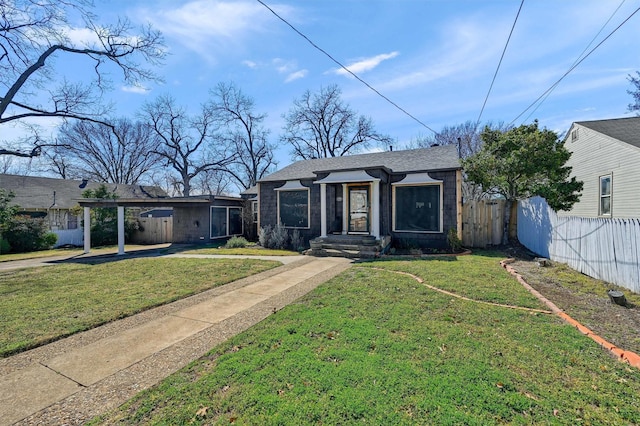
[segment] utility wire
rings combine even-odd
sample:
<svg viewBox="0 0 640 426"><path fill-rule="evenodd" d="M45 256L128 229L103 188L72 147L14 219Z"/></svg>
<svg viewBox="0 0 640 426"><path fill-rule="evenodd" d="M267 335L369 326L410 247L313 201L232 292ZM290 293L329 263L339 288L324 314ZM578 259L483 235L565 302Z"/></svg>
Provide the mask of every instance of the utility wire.
<svg viewBox="0 0 640 426"><path fill-rule="evenodd" d="M579 60L566 72L548 89L526 108L516 117L509 123L509 126L513 124L516 121L542 98L549 93L571 72L581 63L587 58L609 38L638 12L640 8L638 8L633 12L620 24L610 33L583 57Z"/></svg>
<svg viewBox="0 0 640 426"><path fill-rule="evenodd" d="M381 93L337 60L331 55L323 49L317 45L305 35L297 29L291 24L278 14L270 7L261 0L256 0L266 8L274 15L283 22L315 48L321 52L340 67L366 86L389 103L402 112L436 135L439 135L436 131L401 107L386 96Z"/></svg>
<svg viewBox="0 0 640 426"><path fill-rule="evenodd" d="M485 98L480 112L478 117L476 121L476 129L479 124L484 110L490 94L495 81L503 59L504 57L509 43L515 27L524 3L524 0L522 0L519 8L510 31L508 38L506 42L501 56L497 67L490 85L489 89Z"/></svg>
<svg viewBox="0 0 640 426"><path fill-rule="evenodd" d="M578 60L583 56L588 49L602 32L623 5L626 0L622 0L622 1L616 9L611 15L608 19L603 25L597 33L583 50L574 61L571 66L575 65ZM559 82L556 82L551 88L551 89L522 122L527 122L529 119L548 98L551 94L551 93L557 86Z"/></svg>

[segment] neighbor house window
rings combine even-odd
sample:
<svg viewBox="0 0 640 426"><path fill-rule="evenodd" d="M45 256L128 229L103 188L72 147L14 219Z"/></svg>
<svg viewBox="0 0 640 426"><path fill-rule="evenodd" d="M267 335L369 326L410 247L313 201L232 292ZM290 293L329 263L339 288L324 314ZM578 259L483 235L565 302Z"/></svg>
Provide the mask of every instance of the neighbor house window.
<svg viewBox="0 0 640 426"><path fill-rule="evenodd" d="M78 218L75 214L71 213L67 213L67 229L71 230L72 229L77 229L78 227Z"/></svg>
<svg viewBox="0 0 640 426"><path fill-rule="evenodd" d="M402 185L394 186L393 193L393 215L394 219L393 230L403 232L442 232L442 184L426 184L424 185Z"/></svg>
<svg viewBox="0 0 640 426"><path fill-rule="evenodd" d="M599 207L599 216L611 216L611 205L612 183L612 178L611 174L606 176L600 176Z"/></svg>
<svg viewBox="0 0 640 426"><path fill-rule="evenodd" d="M236 207L225 207L211 206L211 238L217 238L243 234L242 208Z"/></svg>
<svg viewBox="0 0 640 426"><path fill-rule="evenodd" d="M309 228L309 189L297 189L295 190L282 190L278 191L278 215L280 223L285 227L296 228Z"/></svg>
<svg viewBox="0 0 640 426"><path fill-rule="evenodd" d="M256 223L258 222L258 201L252 201L252 214L253 222Z"/></svg>

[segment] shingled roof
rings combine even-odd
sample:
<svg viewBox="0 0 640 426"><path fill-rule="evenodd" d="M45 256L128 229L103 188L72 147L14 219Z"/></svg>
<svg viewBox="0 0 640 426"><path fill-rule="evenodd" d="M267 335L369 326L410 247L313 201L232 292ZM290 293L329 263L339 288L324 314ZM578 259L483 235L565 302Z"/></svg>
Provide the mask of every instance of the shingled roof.
<svg viewBox="0 0 640 426"><path fill-rule="evenodd" d="M454 144L445 146L435 146L430 148L362 154L327 158L297 161L263 178L261 182L316 178L316 173L343 170L353 170L383 167L395 173L420 172L447 170L455 170L461 168L458 156L457 148Z"/></svg>
<svg viewBox="0 0 640 426"><path fill-rule="evenodd" d="M578 124L588 128L634 146L640 148L640 117L628 117L626 118L611 119L575 122Z"/></svg>
<svg viewBox="0 0 640 426"><path fill-rule="evenodd" d="M80 188L82 181L41 177L0 174L0 187L14 192L15 196L11 203L26 209L40 209L51 208L55 202L55 207L61 209L70 209L78 204L74 201L82 198L82 193L88 189L94 190L100 187L100 183L88 182L85 188ZM111 184L105 184L109 191L115 192L119 198L129 199L136 198L145 199L166 197L167 195L164 191L157 187L137 185Z"/></svg>

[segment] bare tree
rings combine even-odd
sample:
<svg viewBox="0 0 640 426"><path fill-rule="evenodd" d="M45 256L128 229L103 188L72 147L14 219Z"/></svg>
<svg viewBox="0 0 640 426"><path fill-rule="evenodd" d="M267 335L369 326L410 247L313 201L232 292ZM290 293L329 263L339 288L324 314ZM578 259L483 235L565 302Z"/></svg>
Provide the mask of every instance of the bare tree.
<svg viewBox="0 0 640 426"><path fill-rule="evenodd" d="M100 25L90 10L92 2L88 0L13 0L0 2L0 100L0 126L12 122L21 122L26 119L58 117L64 119L75 119L107 124L102 119L109 110L109 106L102 102L101 95L110 87L109 72L115 70L120 72L124 81L134 85L156 77L152 70L142 67L138 60L148 65L158 65L165 56L163 39L160 33L147 26L135 35L130 21L120 20L114 24ZM64 75L55 72L54 59L63 58L70 55L84 57L92 62L93 77L88 82L68 81ZM31 148L24 150L0 148L0 155L31 157L40 155L43 144L35 132L30 139ZM91 34L92 40L81 44L73 42L69 35L74 29L71 16L82 19L86 30Z"/></svg>
<svg viewBox="0 0 640 426"><path fill-rule="evenodd" d="M210 104L204 104L197 115L189 116L184 108L177 106L174 99L170 96L162 96L153 102L145 105L143 109L143 115L153 131L156 142L155 152L172 168L179 174L183 196L189 196L191 192L191 180L201 173L212 170L225 170L236 158L235 152L223 143L216 143L216 120Z"/></svg>
<svg viewBox="0 0 640 426"><path fill-rule="evenodd" d="M439 133L426 136L419 136L408 144L407 148L415 148L430 147L436 145L453 145L457 146L459 155L461 159L465 159L477 153L483 146L481 135L483 128L488 128L498 130L506 130L509 128L503 123L487 123L485 127L481 127L475 122L470 120L457 125L444 126ZM465 179L462 186L462 193L464 200L478 200L483 198L487 195L480 185L475 184Z"/></svg>
<svg viewBox="0 0 640 426"><path fill-rule="evenodd" d="M151 169L160 163L160 157L154 152L155 141L150 127L140 122L134 122L124 118L112 120L112 128L97 123L85 121L76 121L63 125L60 130L57 145L51 150L52 154L47 154L51 157L52 170L64 178L85 178L100 182L126 184L136 184Z"/></svg>
<svg viewBox="0 0 640 426"><path fill-rule="evenodd" d="M212 108L223 129L220 135L224 144L234 147L237 155L235 161L229 165L227 170L236 184L241 188L247 189L255 185L257 181L272 170L276 164L273 153L276 148L275 144L269 143L269 131L261 125L268 114L258 114L254 112L254 100L246 96L232 83L220 83L211 92L212 98Z"/></svg>
<svg viewBox="0 0 640 426"><path fill-rule="evenodd" d="M466 158L474 154L480 150L483 143L480 135L483 129L488 126L489 128L497 130L508 130L508 126L503 123L488 123L482 126L470 120L457 125L444 126L439 133L424 136L420 136L410 142L408 147L412 148L429 147L435 145L457 145L460 158Z"/></svg>
<svg viewBox="0 0 640 426"><path fill-rule="evenodd" d="M283 115L286 122L281 140L293 147L292 154L293 158L309 159L316 158L337 157L355 153L370 146L370 142L375 141L385 145L389 144L390 138L375 131L371 119L364 116L360 116L341 100L341 91L337 85L332 85L320 89L319 93L313 94L309 91L305 92L300 100L294 100L294 105L287 114Z"/></svg>
<svg viewBox="0 0 640 426"><path fill-rule="evenodd" d="M277 145L268 142L269 131L261 125L268 114L258 114L254 112L254 100L246 96L232 83L220 83L210 92L213 97L211 107L223 130L220 134L221 142L225 145L234 147L237 154L235 161L228 168L228 172L236 184L243 189L247 189L255 185L257 181L273 169L276 164L273 152Z"/></svg>
<svg viewBox="0 0 640 426"><path fill-rule="evenodd" d="M192 181L192 189L196 189L200 194L223 195L229 193L229 190L232 185L231 176L226 170L208 170L201 173Z"/></svg>

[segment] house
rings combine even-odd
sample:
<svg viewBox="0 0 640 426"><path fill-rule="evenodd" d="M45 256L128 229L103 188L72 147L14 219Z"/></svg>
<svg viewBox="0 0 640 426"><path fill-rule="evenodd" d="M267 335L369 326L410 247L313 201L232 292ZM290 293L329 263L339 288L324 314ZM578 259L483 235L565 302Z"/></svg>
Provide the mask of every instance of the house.
<svg viewBox="0 0 640 426"><path fill-rule="evenodd" d="M35 217L41 217L48 221L49 228L58 235L58 245L70 244L75 245L82 245L81 217L77 213L78 201L85 190L90 189L94 190L100 187L101 183L76 180L70 180L42 177L0 174L0 188L12 191L15 195L11 203L20 206L22 213ZM167 193L156 187L138 185L106 184L109 190L115 192L119 198L144 199L165 197Z"/></svg>
<svg viewBox="0 0 640 426"><path fill-rule="evenodd" d="M461 236L461 169L456 145L400 151L394 151L298 161L258 181L258 227L276 226L279 222L291 232L296 229L305 242L311 241L313 250L331 249L331 244L340 247L374 246L379 250L391 242L400 247L443 248L447 246L447 233L452 229Z"/></svg>
<svg viewBox="0 0 640 426"><path fill-rule="evenodd" d="M565 138L565 146L572 154L567 165L572 167L572 176L585 183L580 201L573 206L572 210L559 214L586 217L617 218L640 218L640 174L638 166L640 162L640 117L624 118L574 122Z"/></svg>

